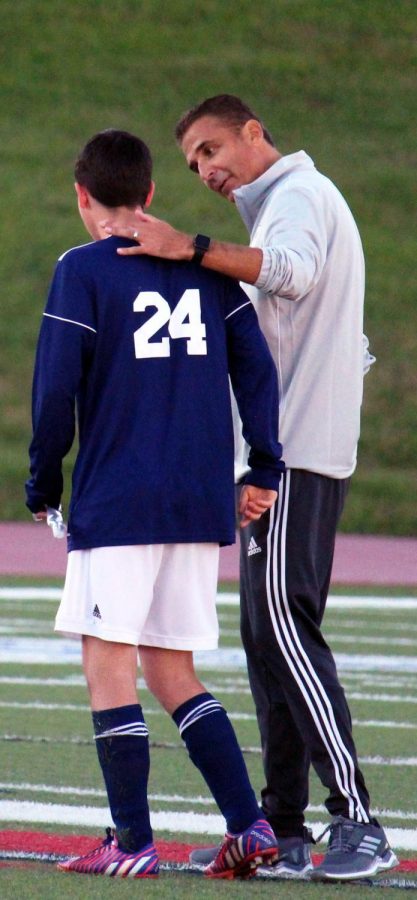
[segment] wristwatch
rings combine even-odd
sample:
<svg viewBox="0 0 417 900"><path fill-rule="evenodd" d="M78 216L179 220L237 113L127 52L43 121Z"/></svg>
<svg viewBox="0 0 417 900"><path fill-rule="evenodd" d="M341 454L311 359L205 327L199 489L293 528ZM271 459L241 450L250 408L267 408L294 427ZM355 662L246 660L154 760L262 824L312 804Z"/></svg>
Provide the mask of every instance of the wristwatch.
<svg viewBox="0 0 417 900"><path fill-rule="evenodd" d="M211 240L210 237L201 234L197 234L193 239L194 253L192 261L200 264L202 260L204 255L209 248Z"/></svg>

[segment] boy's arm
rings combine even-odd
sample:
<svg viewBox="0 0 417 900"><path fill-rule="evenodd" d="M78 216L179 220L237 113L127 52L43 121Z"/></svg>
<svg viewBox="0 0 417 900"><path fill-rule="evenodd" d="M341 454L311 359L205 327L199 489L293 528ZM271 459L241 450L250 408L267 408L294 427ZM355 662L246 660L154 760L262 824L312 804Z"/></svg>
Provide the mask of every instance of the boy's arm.
<svg viewBox="0 0 417 900"><path fill-rule="evenodd" d="M253 486L249 484L245 484L242 489L239 500L238 512L241 517L240 522L240 527L245 527L252 521L260 519L267 509L271 508L275 502L277 497L277 491Z"/></svg>
<svg viewBox="0 0 417 900"><path fill-rule="evenodd" d="M32 392L32 415L33 435L29 450L30 464L30 477L26 483L26 504L33 513L43 512L48 507L59 509L63 487L62 461L72 446L76 428L75 407L76 396L83 376L86 354L93 345L94 335L76 320L71 303L71 292L80 294L80 286L58 266L52 285L42 322L37 347Z"/></svg>

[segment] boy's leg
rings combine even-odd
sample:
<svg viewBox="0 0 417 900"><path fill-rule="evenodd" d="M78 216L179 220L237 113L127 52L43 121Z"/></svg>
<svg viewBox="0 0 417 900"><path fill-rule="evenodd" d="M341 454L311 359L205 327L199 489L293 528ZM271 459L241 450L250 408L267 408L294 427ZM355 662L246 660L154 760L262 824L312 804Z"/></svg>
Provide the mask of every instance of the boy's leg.
<svg viewBox="0 0 417 900"><path fill-rule="evenodd" d="M152 842L152 835L147 797L147 786L150 766L148 732L138 700L136 688L137 662L137 647L105 641L89 636L83 636L83 664L90 696L97 751L105 782L110 806L117 833L119 846L130 853Z"/></svg>
<svg viewBox="0 0 417 900"><path fill-rule="evenodd" d="M173 718L178 727L192 761L200 771L225 818L228 832L225 843L230 853L230 843L237 834L243 836L245 862L236 854L230 867L221 860L215 867L215 877L231 877L235 867L248 865L253 856L266 861L276 858L276 844L272 831L263 819L234 730L223 707L204 687L195 675L192 652L140 646L139 651L142 669L148 687Z"/></svg>
<svg viewBox="0 0 417 900"><path fill-rule="evenodd" d="M149 753L148 732L138 700L136 691L137 647L105 641L91 636L83 636L83 661L90 697L97 752L105 783L111 812L116 829L116 838L108 837L101 847L84 857L79 857L59 865L63 870L130 877L154 877L158 872L158 861L153 841L147 796L149 769Z"/></svg>

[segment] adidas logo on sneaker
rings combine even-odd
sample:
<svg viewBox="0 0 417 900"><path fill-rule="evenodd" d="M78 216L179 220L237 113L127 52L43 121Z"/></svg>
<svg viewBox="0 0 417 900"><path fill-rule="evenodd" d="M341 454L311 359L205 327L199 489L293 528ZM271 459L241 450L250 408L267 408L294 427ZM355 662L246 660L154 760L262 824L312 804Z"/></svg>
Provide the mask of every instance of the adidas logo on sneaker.
<svg viewBox="0 0 417 900"><path fill-rule="evenodd" d="M97 604L96 604L93 611L93 616L99 619L102 619L101 614Z"/></svg>
<svg viewBox="0 0 417 900"><path fill-rule="evenodd" d="M262 552L262 548L257 545L255 540L253 536L252 536L249 543L248 548L248 556L251 556L258 553Z"/></svg>

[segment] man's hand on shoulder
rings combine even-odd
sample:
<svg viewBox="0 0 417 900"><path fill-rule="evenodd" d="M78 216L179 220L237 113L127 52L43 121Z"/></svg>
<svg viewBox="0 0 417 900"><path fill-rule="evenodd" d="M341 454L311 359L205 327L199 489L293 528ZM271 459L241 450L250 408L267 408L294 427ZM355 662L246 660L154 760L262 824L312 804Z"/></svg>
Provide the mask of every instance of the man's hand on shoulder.
<svg viewBox="0 0 417 900"><path fill-rule="evenodd" d="M252 521L260 519L263 514L274 505L277 498L277 491L258 487L249 484L245 484L242 489L239 502L240 528L246 527Z"/></svg>
<svg viewBox="0 0 417 900"><path fill-rule="evenodd" d="M175 229L168 223L144 212L138 208L132 214L131 221L126 222L122 225L113 223L109 220L104 220L100 224L108 234L132 239L138 242L136 246L118 248L117 253L124 256L146 254L152 256L175 260L191 260L194 254L194 250L192 237Z"/></svg>

